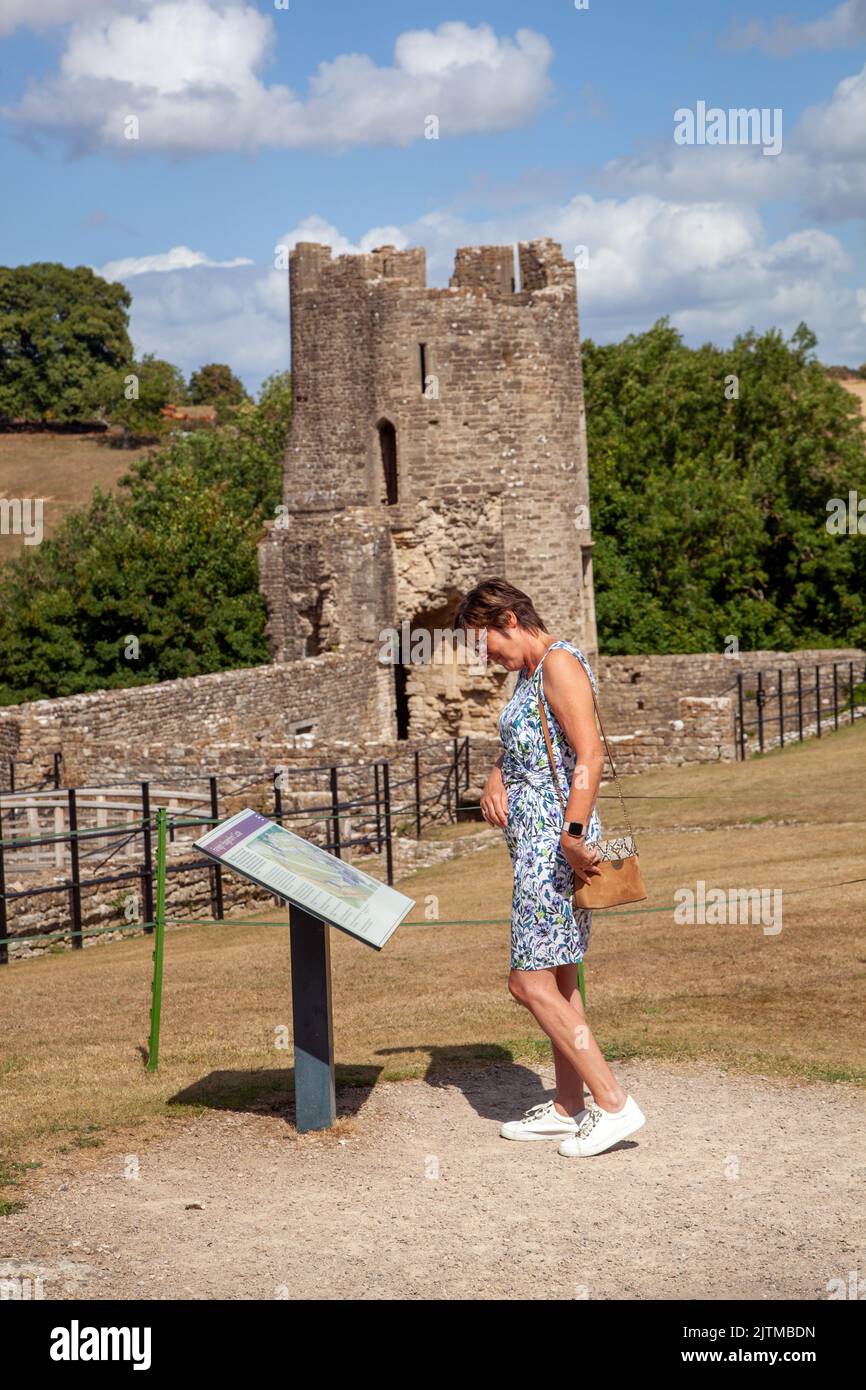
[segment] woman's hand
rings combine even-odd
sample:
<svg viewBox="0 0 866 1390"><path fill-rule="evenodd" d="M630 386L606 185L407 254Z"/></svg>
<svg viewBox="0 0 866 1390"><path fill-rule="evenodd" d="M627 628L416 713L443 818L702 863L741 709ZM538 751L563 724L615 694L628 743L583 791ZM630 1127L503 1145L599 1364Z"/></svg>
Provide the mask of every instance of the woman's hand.
<svg viewBox="0 0 866 1390"><path fill-rule="evenodd" d="M501 772L498 767L494 767L488 779L480 800L480 807L483 817L489 824L505 828L508 822L508 803L507 794Z"/></svg>
<svg viewBox="0 0 866 1390"><path fill-rule="evenodd" d="M565 857L574 870L574 875L580 886L584 886L594 877L600 875L602 871L598 862L598 851L595 845L588 846L583 838L564 834L560 837L560 845Z"/></svg>

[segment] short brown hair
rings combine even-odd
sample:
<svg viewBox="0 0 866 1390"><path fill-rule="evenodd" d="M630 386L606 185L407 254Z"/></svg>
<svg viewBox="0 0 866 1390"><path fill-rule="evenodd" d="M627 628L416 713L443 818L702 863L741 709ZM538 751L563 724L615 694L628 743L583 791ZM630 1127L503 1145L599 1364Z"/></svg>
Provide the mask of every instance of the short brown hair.
<svg viewBox="0 0 866 1390"><path fill-rule="evenodd" d="M533 631L547 631L546 626L528 595L504 579L492 578L480 583L464 596L457 608L453 622L453 629L458 630L470 627L491 628L502 631L507 629L506 614L509 610L513 611L520 626Z"/></svg>

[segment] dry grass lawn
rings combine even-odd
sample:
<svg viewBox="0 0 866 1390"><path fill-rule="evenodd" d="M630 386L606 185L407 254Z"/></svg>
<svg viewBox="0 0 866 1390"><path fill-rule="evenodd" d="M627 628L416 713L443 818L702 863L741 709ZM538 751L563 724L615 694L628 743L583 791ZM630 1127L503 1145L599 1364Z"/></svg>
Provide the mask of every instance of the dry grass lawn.
<svg viewBox="0 0 866 1390"><path fill-rule="evenodd" d="M779 1077L866 1082L866 1038L862 1025L866 951L866 882L837 886L864 877L866 720L828 736L747 762L655 771L628 782L650 896L646 904L617 915L596 913L585 968L590 1023L609 1058L643 1057L685 1062L709 1059L724 1068ZM284 1103L291 1086L291 1053L277 1046L281 1028L291 1026L288 931L249 920L167 930L161 1061L156 1075L145 1072L152 939L144 937L9 965L0 972L4 1146L10 1199L23 1190L22 1164L68 1163L93 1148L143 1141L172 1115L214 1108L250 1110ZM338 1084L423 1076L442 1063L550 1059L548 1040L507 991L510 866L504 845L495 845L400 882L419 905L379 954L336 931L331 933ZM783 930L767 936L760 925L676 925L671 909L674 891L701 879L709 886L783 889ZM603 800L603 817L614 829L616 801ZM438 921L423 920L428 902L438 908Z"/></svg>
<svg viewBox="0 0 866 1390"><path fill-rule="evenodd" d="M43 497L43 535L51 536L69 509L87 505L97 482L107 491L114 491L121 476L129 470L133 460L147 453L147 449L126 450L111 448L101 442L103 436L96 434L75 435L25 434L0 433L0 498ZM24 536L0 534L0 563L4 563L18 554L24 543Z"/></svg>

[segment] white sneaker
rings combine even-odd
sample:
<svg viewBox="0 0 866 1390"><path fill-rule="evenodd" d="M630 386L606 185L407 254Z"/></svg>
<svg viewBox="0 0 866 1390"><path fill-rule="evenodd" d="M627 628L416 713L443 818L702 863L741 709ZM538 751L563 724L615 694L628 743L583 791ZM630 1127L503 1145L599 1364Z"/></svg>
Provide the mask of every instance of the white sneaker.
<svg viewBox="0 0 866 1390"><path fill-rule="evenodd" d="M558 1148L558 1153L565 1156L594 1156L610 1148L640 1129L646 1122L645 1116L629 1094L621 1110L611 1113L593 1103L585 1119L571 1136L565 1138Z"/></svg>
<svg viewBox="0 0 866 1390"><path fill-rule="evenodd" d="M502 1123L499 1135L507 1139L526 1141L560 1138L564 1135L573 1136L589 1112L583 1108L573 1117L561 1115L555 1108L553 1100L530 1107L521 1119Z"/></svg>

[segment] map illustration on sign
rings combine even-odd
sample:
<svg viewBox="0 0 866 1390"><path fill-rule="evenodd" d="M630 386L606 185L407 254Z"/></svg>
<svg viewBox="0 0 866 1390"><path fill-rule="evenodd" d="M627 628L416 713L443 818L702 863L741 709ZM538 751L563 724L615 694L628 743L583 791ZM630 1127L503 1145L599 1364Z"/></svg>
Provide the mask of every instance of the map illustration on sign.
<svg viewBox="0 0 866 1390"><path fill-rule="evenodd" d="M415 901L256 812L245 808L195 841L195 846L211 858L310 913L380 950L413 905Z"/></svg>

